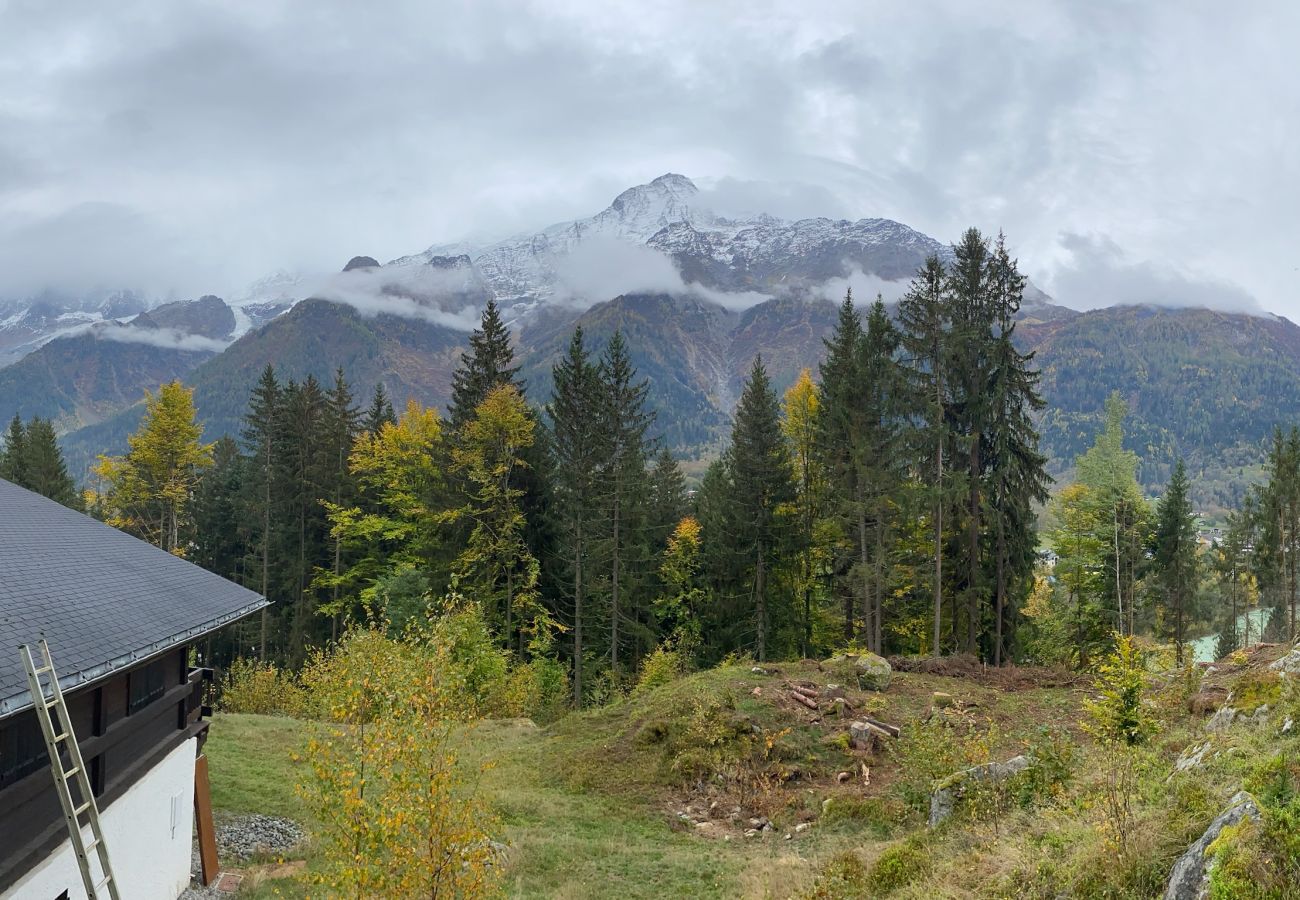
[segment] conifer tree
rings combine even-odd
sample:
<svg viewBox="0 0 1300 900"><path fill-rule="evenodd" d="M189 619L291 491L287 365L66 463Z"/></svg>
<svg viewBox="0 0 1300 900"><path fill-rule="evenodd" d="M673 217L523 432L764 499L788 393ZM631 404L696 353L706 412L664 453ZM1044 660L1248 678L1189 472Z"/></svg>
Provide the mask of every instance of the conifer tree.
<svg viewBox="0 0 1300 900"><path fill-rule="evenodd" d="M959 507L962 521L961 569L958 573L964 605L965 631L964 650L975 653L986 609L988 589L984 575L985 486L986 461L985 454L991 411L989 400L991 329L994 317L990 280L991 270L988 243L978 230L971 227L953 249L954 260L947 271L947 291L952 325L950 332L952 413L955 421L966 497Z"/></svg>
<svg viewBox="0 0 1300 900"><path fill-rule="evenodd" d="M589 614L587 603L594 574L591 570L592 543L597 537L594 511L597 494L597 476L602 458L602 442L598 431L602 418L602 388L596 366L590 359L582 329L577 327L572 337L566 355L553 368L553 388L551 400L547 407L555 465L553 476L555 503L553 513L562 540L565 574L564 589L572 603L573 663L574 704L581 707L584 697L583 669L585 628Z"/></svg>
<svg viewBox="0 0 1300 900"><path fill-rule="evenodd" d="M1025 280L1007 251L1003 235L999 234L993 250L991 282L995 339L990 354L990 375L988 384L989 430L987 453L989 514L994 528L994 570L995 598L992 660L1001 666L1011 628L1010 616L1029 591L1038 541L1033 503L1045 503L1049 497L1045 455L1039 452L1035 416L1045 405L1037 389L1039 375L1032 367L1033 353L1023 354L1014 346L1015 317L1022 303Z"/></svg>
<svg viewBox="0 0 1300 900"><path fill-rule="evenodd" d="M949 319L946 291L947 275L938 257L931 254L917 274L899 306L898 315L903 351L908 361L916 426L912 436L915 454L921 462L922 482L926 484L933 537L934 568L931 589L933 612L932 653L939 655L942 645L944 514L947 498L946 490L945 449L951 442L948 419Z"/></svg>
<svg viewBox="0 0 1300 900"><path fill-rule="evenodd" d="M25 455L26 430L20 416L16 413L5 432L4 445L0 450L0 478L25 487Z"/></svg>
<svg viewBox="0 0 1300 900"><path fill-rule="evenodd" d="M1186 619L1197 581L1197 538L1194 514L1189 496L1189 487L1184 464L1181 457L1176 464L1166 491L1159 504L1153 556L1167 620L1171 620L1178 665L1183 664Z"/></svg>
<svg viewBox="0 0 1300 900"><path fill-rule="evenodd" d="M453 373L452 392L448 415L452 428L458 430L475 415L476 410L491 390L502 384L511 384L522 394L525 385L518 377L519 367L514 364L514 355L509 331L502 320L495 300L489 299L481 318L480 327L470 335L468 351L461 355L459 368Z"/></svg>
<svg viewBox="0 0 1300 900"><path fill-rule="evenodd" d="M352 503L355 490L349 467L349 457L360 426L360 414L353 404L353 398L343 370L340 366L336 371L334 383L326 393L322 423L325 484L329 501L338 509ZM338 610L340 602L340 577L344 567L342 538L331 532L331 551L330 582L331 638L337 638Z"/></svg>
<svg viewBox="0 0 1300 900"><path fill-rule="evenodd" d="M599 470L600 505L603 517L602 555L607 566L610 667L617 673L620 669L620 652L625 639L623 625L638 623L638 613L649 611L630 608L626 594L645 566L643 511L647 492L645 434L654 417L646 408L647 382L638 379L625 340L618 330L611 337L598 364L601 397L599 434L602 441L603 464Z"/></svg>
<svg viewBox="0 0 1300 900"><path fill-rule="evenodd" d="M317 604L312 584L315 562L323 558L327 525L326 511L320 500L329 496L327 468L333 461L328 457L330 436L327 431L325 394L315 377L309 374L302 383L289 382L284 392L279 439L279 477L286 506L285 535L288 552L284 571L286 588L292 599L292 620L289 635L289 658L299 662L304 660L312 638L312 630Z"/></svg>
<svg viewBox="0 0 1300 900"><path fill-rule="evenodd" d="M66 506L80 510L84 505L72 478L69 474L52 425L50 421L36 417L27 424L21 448L22 483L24 487Z"/></svg>
<svg viewBox="0 0 1300 900"><path fill-rule="evenodd" d="M862 365L864 333L849 289L841 305L835 329L830 338L825 340L826 354L820 368L821 387L816 424L819 461L833 487L831 494L851 498L858 497L858 464L862 456L860 445L862 424L858 402L863 383ZM855 627L855 593L851 588L844 590L843 637L846 642L853 640Z"/></svg>
<svg viewBox="0 0 1300 900"><path fill-rule="evenodd" d="M382 382L377 382L372 397L371 402L361 421L361 427L364 431L372 436L378 435L384 424L396 424L397 418L392 404Z"/></svg>
<svg viewBox="0 0 1300 900"><path fill-rule="evenodd" d="M733 526L740 555L748 558L750 568L752 609L757 631L755 644L759 660L766 660L772 621L774 595L772 573L787 537L781 507L794 499L791 458L781 432L779 404L760 357L756 357L739 402L727 455L732 481Z"/></svg>
<svg viewBox="0 0 1300 900"><path fill-rule="evenodd" d="M250 510L257 521L258 588L262 596L272 601L270 581L272 546L272 526L278 499L276 472L278 464L277 443L281 430L283 396L273 366L268 365L263 371L251 394L242 432L243 441L251 456L248 481ZM263 607L260 618L260 632L257 650L259 659L266 660L269 637L269 610Z"/></svg>
<svg viewBox="0 0 1300 900"><path fill-rule="evenodd" d="M213 444L213 465L203 473L195 491L192 512L194 523L194 551L190 561L237 583L242 580L245 547L250 535L239 503L248 460L240 454L237 443L228 436L223 436Z"/></svg>

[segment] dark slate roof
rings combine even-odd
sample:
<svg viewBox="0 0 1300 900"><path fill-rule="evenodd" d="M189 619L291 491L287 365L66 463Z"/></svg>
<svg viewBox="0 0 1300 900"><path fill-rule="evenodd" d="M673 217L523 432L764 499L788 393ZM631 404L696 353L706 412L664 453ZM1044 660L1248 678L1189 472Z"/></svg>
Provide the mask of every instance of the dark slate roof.
<svg viewBox="0 0 1300 900"><path fill-rule="evenodd" d="M27 708L31 702L19 647L45 636L64 691L91 682L179 644L183 644L267 605L257 594L149 544L6 481L0 479L0 719Z"/></svg>

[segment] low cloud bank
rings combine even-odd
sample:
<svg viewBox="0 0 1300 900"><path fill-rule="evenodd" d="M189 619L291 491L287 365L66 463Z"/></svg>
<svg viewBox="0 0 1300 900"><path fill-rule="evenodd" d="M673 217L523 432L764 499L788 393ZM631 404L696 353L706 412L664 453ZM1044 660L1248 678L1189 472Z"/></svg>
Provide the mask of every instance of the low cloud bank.
<svg viewBox="0 0 1300 900"><path fill-rule="evenodd" d="M864 272L859 266L854 266L846 277L828 279L817 288L817 295L836 303L842 302L848 289L852 289L855 305L860 309L873 303L878 295L887 303L895 303L905 295L910 284L910 280L885 280L874 274Z"/></svg>
<svg viewBox="0 0 1300 900"><path fill-rule="evenodd" d="M1119 245L1105 236L1066 233L1061 236L1061 245L1071 254L1071 261L1057 269L1050 282L1050 293L1062 303L1074 309L1085 310L1120 305L1151 305L1173 308L1203 308L1221 311L1264 315L1264 310L1258 301L1240 286L1153 262L1130 260Z"/></svg>
<svg viewBox="0 0 1300 900"><path fill-rule="evenodd" d="M165 349L195 351L222 352L230 342L187 333L173 328L148 328L131 325L98 323L70 331L70 336L89 332L98 340L149 345Z"/></svg>
<svg viewBox="0 0 1300 900"><path fill-rule="evenodd" d="M385 314L429 322L459 331L470 332L478 325L484 292L468 268L439 269L425 264L353 270L328 276L306 295L348 305L367 318Z"/></svg>

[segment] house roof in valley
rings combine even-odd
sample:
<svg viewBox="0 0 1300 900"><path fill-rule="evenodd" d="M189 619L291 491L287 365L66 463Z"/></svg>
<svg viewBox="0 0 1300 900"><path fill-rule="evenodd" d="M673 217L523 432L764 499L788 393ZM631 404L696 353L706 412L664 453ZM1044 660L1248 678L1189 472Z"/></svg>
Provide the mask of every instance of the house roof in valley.
<svg viewBox="0 0 1300 900"><path fill-rule="evenodd" d="M19 647L46 638L60 683L65 691L94 681L219 628L268 605L260 595L138 539L6 481L0 479L0 720L32 705Z"/></svg>

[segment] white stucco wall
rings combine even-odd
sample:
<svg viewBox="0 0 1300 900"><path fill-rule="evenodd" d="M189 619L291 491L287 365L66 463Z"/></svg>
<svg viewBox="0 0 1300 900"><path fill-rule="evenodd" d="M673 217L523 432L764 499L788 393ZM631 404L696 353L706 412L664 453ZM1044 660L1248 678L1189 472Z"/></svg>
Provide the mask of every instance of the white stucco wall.
<svg viewBox="0 0 1300 900"><path fill-rule="evenodd" d="M101 821L122 900L175 900L189 883L193 832L193 792L196 738L181 744L107 808L101 810ZM88 900L70 843L66 842L4 894L4 900L53 900L67 889L70 900ZM92 871L98 875L98 861L92 850Z"/></svg>

